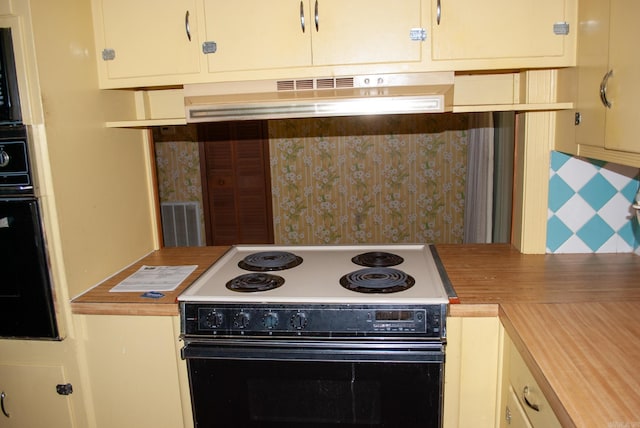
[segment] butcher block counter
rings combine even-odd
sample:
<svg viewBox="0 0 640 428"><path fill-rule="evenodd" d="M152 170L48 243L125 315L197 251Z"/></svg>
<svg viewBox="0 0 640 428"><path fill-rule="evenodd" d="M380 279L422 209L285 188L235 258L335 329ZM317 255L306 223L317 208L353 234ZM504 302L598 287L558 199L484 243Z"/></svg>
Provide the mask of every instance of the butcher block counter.
<svg viewBox="0 0 640 428"><path fill-rule="evenodd" d="M450 306L450 315L458 317L499 317L507 333L522 356L561 422L566 426L589 427L640 427L640 263L640 257L632 254L524 255L505 244L457 244L435 246L460 302ZM177 296L224 253L229 247L196 247L192 248L167 248L156 251L71 301L72 312L78 314L149 315L178 315ZM194 265L199 267L176 290L156 299L142 297L140 293L114 293L109 290L144 265Z"/></svg>
<svg viewBox="0 0 640 428"><path fill-rule="evenodd" d="M71 305L72 312L78 314L131 315L171 315L175 316L179 315L177 300L178 296L231 247L225 246L217 246L213 247L195 247L165 248L155 251L122 270L100 284L72 300ZM162 292L163 296L158 298L143 297L141 292L110 292L111 289L145 265L150 266L172 266L197 265L196 269L174 290L170 292Z"/></svg>

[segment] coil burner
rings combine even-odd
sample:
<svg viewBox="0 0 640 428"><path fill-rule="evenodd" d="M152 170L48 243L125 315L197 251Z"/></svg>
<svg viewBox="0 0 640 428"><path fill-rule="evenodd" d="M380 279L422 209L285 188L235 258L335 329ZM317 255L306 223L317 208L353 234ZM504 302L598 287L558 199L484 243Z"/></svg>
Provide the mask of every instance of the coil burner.
<svg viewBox="0 0 640 428"><path fill-rule="evenodd" d="M404 259L398 255L392 253L376 251L377 252L371 252L363 253L355 256L350 260L354 263L361 266L370 267L389 267L398 265L404 262Z"/></svg>
<svg viewBox="0 0 640 428"><path fill-rule="evenodd" d="M246 293L268 291L279 287L285 282L284 278L276 275L265 273L248 273L234 278L226 283L227 289L234 291Z"/></svg>
<svg viewBox="0 0 640 428"><path fill-rule="evenodd" d="M276 271L289 269L297 266L304 262L302 258L292 253L284 251L266 251L264 252L258 252L247 255L244 259L237 263L241 269L257 272Z"/></svg>
<svg viewBox="0 0 640 428"><path fill-rule="evenodd" d="M403 291L412 287L415 283L415 279L406 273L396 269L384 267L371 267L352 272L340 278L340 284L346 289L362 293L393 293Z"/></svg>

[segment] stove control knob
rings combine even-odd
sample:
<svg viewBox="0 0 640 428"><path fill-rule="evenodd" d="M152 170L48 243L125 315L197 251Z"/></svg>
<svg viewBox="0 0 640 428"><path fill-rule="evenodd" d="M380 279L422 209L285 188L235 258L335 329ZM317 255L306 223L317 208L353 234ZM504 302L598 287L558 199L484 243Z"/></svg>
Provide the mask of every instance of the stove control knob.
<svg viewBox="0 0 640 428"><path fill-rule="evenodd" d="M241 312L237 314L236 315L233 322L234 327L242 329L247 327L249 323L250 319L250 317L248 313L244 312Z"/></svg>
<svg viewBox="0 0 640 428"><path fill-rule="evenodd" d="M224 321L224 317L222 313L214 311L211 311L206 314L204 321L204 326L207 328L217 328L221 327Z"/></svg>
<svg viewBox="0 0 640 428"><path fill-rule="evenodd" d="M263 324L267 329L271 329L275 328L278 324L278 322L279 322L277 313L272 312L268 312L264 314L263 319Z"/></svg>
<svg viewBox="0 0 640 428"><path fill-rule="evenodd" d="M301 330L305 328L308 322L307 316L305 313L301 312L297 312L292 316L290 321L291 327L292 327L297 330Z"/></svg>

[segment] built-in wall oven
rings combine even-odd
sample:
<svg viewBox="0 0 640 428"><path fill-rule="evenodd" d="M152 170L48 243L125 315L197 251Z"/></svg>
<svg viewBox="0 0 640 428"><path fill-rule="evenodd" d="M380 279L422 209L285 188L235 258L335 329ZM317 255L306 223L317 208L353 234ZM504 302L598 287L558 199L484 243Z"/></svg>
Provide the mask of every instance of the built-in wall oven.
<svg viewBox="0 0 640 428"><path fill-rule="evenodd" d="M180 297L183 355L187 362L195 426L200 427L337 427L418 428L441 427L446 337L445 322L449 298L452 293L445 285L435 249L426 245L389 245L385 246L293 246L287 247L235 246Z"/></svg>
<svg viewBox="0 0 640 428"><path fill-rule="evenodd" d="M39 204L32 176L29 154L29 141L28 130L21 122L20 105L10 28L0 28L0 338L31 338L54 339L59 337L54 308L53 296L45 248Z"/></svg>

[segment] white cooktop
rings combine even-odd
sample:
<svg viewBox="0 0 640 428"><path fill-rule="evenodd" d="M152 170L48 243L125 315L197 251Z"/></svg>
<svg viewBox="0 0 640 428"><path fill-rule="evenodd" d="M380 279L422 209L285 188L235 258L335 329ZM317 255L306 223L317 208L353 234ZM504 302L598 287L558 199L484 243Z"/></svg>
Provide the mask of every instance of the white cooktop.
<svg viewBox="0 0 640 428"><path fill-rule="evenodd" d="M299 303L326 303L365 304L370 303L427 304L440 304L449 302L447 294L429 246L420 244L400 244L398 245L348 245L306 246L252 245L239 245L233 247L177 298L179 301L208 302ZM339 281L343 275L365 268L352 262L352 257L367 252L388 252L401 256L404 260L401 264L391 267L407 273L415 279L415 283L411 288L394 293L380 294L359 293L342 287ZM272 290L250 293L233 291L226 288L226 283L236 277L250 272L237 266L247 255L265 251L287 251L303 258L303 263L291 269L269 272L285 279L284 284Z"/></svg>

